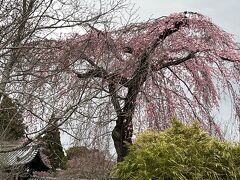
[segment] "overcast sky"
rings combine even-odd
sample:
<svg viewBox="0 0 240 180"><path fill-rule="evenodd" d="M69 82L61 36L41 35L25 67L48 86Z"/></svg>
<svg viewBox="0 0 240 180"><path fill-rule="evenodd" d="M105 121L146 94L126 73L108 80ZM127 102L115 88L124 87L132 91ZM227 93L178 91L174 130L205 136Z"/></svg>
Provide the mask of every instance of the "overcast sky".
<svg viewBox="0 0 240 180"><path fill-rule="evenodd" d="M132 0L133 3L135 3L136 8L139 8L138 14L142 20L146 20L150 18L155 18L171 14L171 13L178 12L189 11L198 12L212 18L213 22L221 27L226 31L232 34L234 34L238 42L240 41L240 0Z"/></svg>

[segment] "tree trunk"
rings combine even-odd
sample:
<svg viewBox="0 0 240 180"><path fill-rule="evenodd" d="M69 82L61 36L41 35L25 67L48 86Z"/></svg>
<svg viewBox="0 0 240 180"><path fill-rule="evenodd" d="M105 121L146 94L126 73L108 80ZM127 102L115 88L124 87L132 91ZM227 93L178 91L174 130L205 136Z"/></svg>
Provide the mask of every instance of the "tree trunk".
<svg viewBox="0 0 240 180"><path fill-rule="evenodd" d="M125 98L125 103L121 114L118 118L116 122L116 125L112 133L112 137L114 141L115 148L118 156L117 160L119 162L123 161L124 157L128 154L129 146L132 142L133 125L132 121L135 110L137 98L142 86L146 80L148 72L147 71L149 64L147 60L149 56L145 53L143 53L143 55L139 57L140 61L140 62L138 67L135 72L133 77L129 82L128 88L128 92Z"/></svg>
<svg viewBox="0 0 240 180"><path fill-rule="evenodd" d="M123 161L124 157L127 156L127 155L129 151L129 145L133 144L132 143L132 133L133 131L132 122L131 120L128 124L126 118L122 117L120 117L117 119L117 123L115 127L112 132L112 136L114 143L115 148L117 153L117 161L119 162Z"/></svg>

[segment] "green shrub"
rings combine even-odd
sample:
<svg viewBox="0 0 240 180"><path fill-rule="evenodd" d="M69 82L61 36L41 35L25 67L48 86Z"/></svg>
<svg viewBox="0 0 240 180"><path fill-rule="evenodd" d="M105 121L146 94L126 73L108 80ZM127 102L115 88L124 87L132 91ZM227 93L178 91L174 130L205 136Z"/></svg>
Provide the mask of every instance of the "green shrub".
<svg viewBox="0 0 240 180"><path fill-rule="evenodd" d="M193 179L240 179L240 149L239 145L221 141L210 136L200 128L197 122L190 126L185 125L177 120L173 120L172 127L162 132L147 131L138 136L136 142L130 148L130 152L123 162L118 163L114 168L112 174L122 180L127 179L147 180L148 179L162 179L167 180L176 179L180 179L184 180Z"/></svg>
<svg viewBox="0 0 240 180"><path fill-rule="evenodd" d="M85 156L87 156L85 155L90 153L90 150L86 147L82 146L78 147L79 146L73 146L75 147L71 147L67 150L66 151L67 156L68 160L69 160L75 157Z"/></svg>

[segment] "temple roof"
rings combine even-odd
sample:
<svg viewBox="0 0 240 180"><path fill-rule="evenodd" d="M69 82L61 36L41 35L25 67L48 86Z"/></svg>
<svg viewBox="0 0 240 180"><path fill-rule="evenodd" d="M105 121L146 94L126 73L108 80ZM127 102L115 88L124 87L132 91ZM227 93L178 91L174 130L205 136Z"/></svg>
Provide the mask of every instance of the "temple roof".
<svg viewBox="0 0 240 180"><path fill-rule="evenodd" d="M23 165L27 165L27 164L39 168L36 170L42 170L42 171L51 169L51 167L44 156L41 151L41 147L38 145L29 145L17 150L8 152L0 153L0 168L2 168L17 167ZM10 147L8 147L4 147L5 150L6 149ZM2 147L0 147L2 149L4 148Z"/></svg>

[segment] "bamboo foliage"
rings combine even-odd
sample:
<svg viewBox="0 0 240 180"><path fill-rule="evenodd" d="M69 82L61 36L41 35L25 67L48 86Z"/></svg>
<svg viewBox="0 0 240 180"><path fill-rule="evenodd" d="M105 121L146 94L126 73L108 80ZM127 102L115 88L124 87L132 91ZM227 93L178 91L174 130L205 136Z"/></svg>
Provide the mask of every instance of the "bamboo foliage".
<svg viewBox="0 0 240 180"><path fill-rule="evenodd" d="M193 179L240 179L240 170L239 166L240 162L240 145L221 141L220 140L210 136L200 128L199 124L195 123L191 125L186 125L175 119L172 124L172 127L162 132L147 131L138 136L136 142L130 148L130 152L123 162L117 164L113 170L113 175L114 175L121 179L165 179L163 180L178 179L186 180Z"/></svg>

